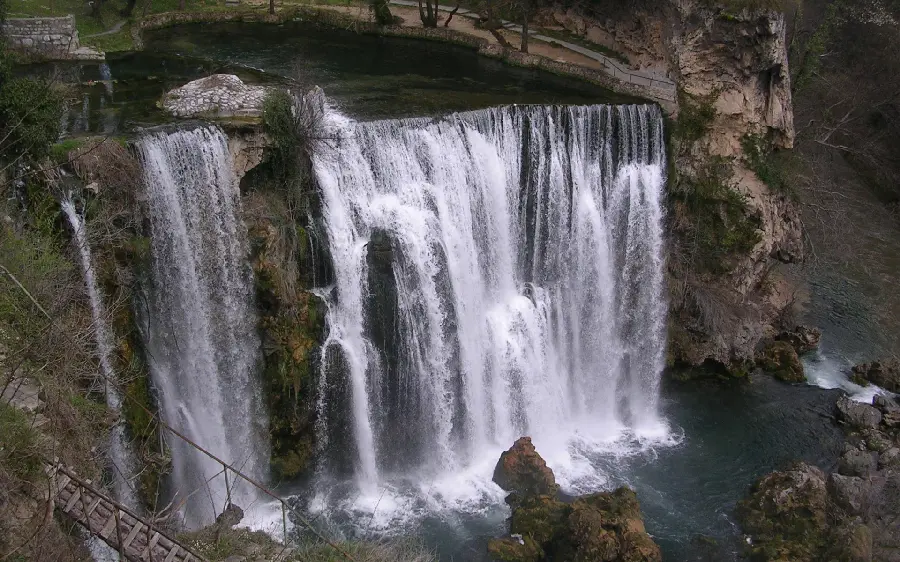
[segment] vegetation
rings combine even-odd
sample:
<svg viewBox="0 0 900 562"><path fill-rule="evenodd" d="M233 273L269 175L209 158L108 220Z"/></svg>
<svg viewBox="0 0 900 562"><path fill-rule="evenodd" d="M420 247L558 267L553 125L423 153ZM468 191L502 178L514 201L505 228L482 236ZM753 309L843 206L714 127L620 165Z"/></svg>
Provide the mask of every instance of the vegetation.
<svg viewBox="0 0 900 562"><path fill-rule="evenodd" d="M788 195L794 197L795 195L789 181L785 168L787 164L787 157L785 153L776 153L772 148L772 143L761 135L749 133L743 137L741 142L744 154L745 163L755 174L763 182L774 192Z"/></svg>

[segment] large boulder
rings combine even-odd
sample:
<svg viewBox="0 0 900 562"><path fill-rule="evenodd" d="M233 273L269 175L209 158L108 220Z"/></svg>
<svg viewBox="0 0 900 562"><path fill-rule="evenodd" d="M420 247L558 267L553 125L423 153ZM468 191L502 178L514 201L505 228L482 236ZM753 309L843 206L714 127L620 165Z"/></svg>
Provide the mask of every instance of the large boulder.
<svg viewBox="0 0 900 562"><path fill-rule="evenodd" d="M516 441L510 449L502 453L493 473L493 481L505 491L513 492L520 497L543 495L555 496L559 489L555 481L555 476L544 460L536 451L530 437L522 437Z"/></svg>
<svg viewBox="0 0 900 562"><path fill-rule="evenodd" d="M494 481L512 494L506 500L513 507L510 519L510 537L491 540L488 545L489 553L493 559L511 562L573 561L586 562L657 562L661 560L661 551L646 532L635 493L625 486L611 492L603 492L575 498L562 498L552 472L534 448L529 437L518 439L511 449L502 454L494 473Z"/></svg>
<svg viewBox="0 0 900 562"><path fill-rule="evenodd" d="M257 118L262 115L263 104L269 88L262 86L245 84L241 79L234 75L224 74L217 74L190 82L165 94L162 101L162 108L174 116L181 118L229 118L242 117Z"/></svg>
<svg viewBox="0 0 900 562"><path fill-rule="evenodd" d="M786 471L774 472L765 476L757 482L746 499L738 505L738 515L744 529L751 536L750 554L753 559L770 560L816 561L828 544L828 492L825 474L816 467L803 463L798 463Z"/></svg>
<svg viewBox="0 0 900 562"><path fill-rule="evenodd" d="M774 340L766 344L757 358L757 365L780 380L787 382L797 383L806 381L803 365L799 358L798 352L790 342L781 340Z"/></svg>
<svg viewBox="0 0 900 562"><path fill-rule="evenodd" d="M877 468L877 458L870 452L857 449L850 449L839 459L838 472L842 475L848 476L869 477Z"/></svg>
<svg viewBox="0 0 900 562"><path fill-rule="evenodd" d="M836 404L837 414L839 420L855 428L877 428L882 420L882 413L874 406L855 401L844 395L839 398Z"/></svg>
<svg viewBox="0 0 900 562"><path fill-rule="evenodd" d="M828 490L833 495L834 499L838 505L846 510L850 515L858 515L862 513L867 505L870 487L870 483L867 479L857 476L847 476L836 473L832 473L828 480Z"/></svg>
<svg viewBox="0 0 900 562"><path fill-rule="evenodd" d="M858 382L866 382L874 384L891 392L900 393L900 362L896 358L882 361L875 361L854 366L852 370L852 377Z"/></svg>

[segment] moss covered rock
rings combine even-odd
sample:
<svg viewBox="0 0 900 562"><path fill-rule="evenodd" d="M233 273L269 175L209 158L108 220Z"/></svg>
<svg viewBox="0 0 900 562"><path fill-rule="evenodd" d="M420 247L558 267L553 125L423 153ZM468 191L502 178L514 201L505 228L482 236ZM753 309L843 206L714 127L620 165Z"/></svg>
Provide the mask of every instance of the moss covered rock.
<svg viewBox="0 0 900 562"><path fill-rule="evenodd" d="M510 520L510 537L491 540L487 548L494 559L510 562L535 562L557 560L584 562L626 561L633 562L662 560L659 548L646 533L636 495L630 488L622 487L612 492L597 493L572 499L560 497L553 473L535 450L529 438L522 438L501 456L494 474L495 481L511 494L506 500L513 508Z"/></svg>
<svg viewBox="0 0 900 562"><path fill-rule="evenodd" d="M820 469L804 463L799 463L787 470L766 475L755 484L748 497L739 504L737 512L745 531L753 538L749 548L753 560L772 560L804 562L818 560L828 547L830 533L828 513L831 508L828 495L826 477Z"/></svg>
<svg viewBox="0 0 900 562"><path fill-rule="evenodd" d="M793 345L789 341L776 340L766 344L757 359L757 365L780 380L787 382L806 382L804 368Z"/></svg>

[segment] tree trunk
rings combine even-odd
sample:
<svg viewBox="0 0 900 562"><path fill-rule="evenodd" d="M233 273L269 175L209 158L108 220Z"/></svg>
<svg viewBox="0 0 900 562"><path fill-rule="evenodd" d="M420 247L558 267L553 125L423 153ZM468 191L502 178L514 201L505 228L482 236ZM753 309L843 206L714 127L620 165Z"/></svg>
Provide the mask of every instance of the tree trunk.
<svg viewBox="0 0 900 562"><path fill-rule="evenodd" d="M185 9L185 0L179 0L179 11L184 11Z"/></svg>
<svg viewBox="0 0 900 562"><path fill-rule="evenodd" d="M520 50L524 53L528 53L528 40L529 36L528 31L528 27L530 12L527 0L526 1L524 11L524 15L523 19L522 28Z"/></svg>
<svg viewBox="0 0 900 562"><path fill-rule="evenodd" d="M121 15L125 17L130 17L135 9L138 0L127 0L125 8L121 11Z"/></svg>
<svg viewBox="0 0 900 562"><path fill-rule="evenodd" d="M447 19L446 19L444 23L444 27L448 27L450 22L455 14L456 14L460 7L458 3L454 8L449 14Z"/></svg>
<svg viewBox="0 0 900 562"><path fill-rule="evenodd" d="M269 14L275 14L275 0L269 0Z"/></svg>

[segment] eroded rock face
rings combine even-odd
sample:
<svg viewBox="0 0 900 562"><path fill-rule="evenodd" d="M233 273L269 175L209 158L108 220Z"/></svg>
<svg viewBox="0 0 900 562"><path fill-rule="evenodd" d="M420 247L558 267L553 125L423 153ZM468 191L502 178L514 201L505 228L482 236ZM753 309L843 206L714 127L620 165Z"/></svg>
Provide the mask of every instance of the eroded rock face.
<svg viewBox="0 0 900 562"><path fill-rule="evenodd" d="M269 89L263 86L249 85L241 81L236 75L218 74L190 82L165 94L162 101L163 108L175 117L184 118L229 118L242 117L257 118L261 116L264 100Z"/></svg>
<svg viewBox="0 0 900 562"><path fill-rule="evenodd" d="M566 501L557 496L558 488L552 472L534 448L529 437L518 439L511 449L503 453L494 472L494 481L510 494L507 501L513 508L510 520L510 537L490 540L488 547L489 552L494 559L512 562L535 562L555 560L575 560L583 562L642 561L654 562L662 559L659 549L646 532L635 493L625 486L611 492L596 493Z"/></svg>

